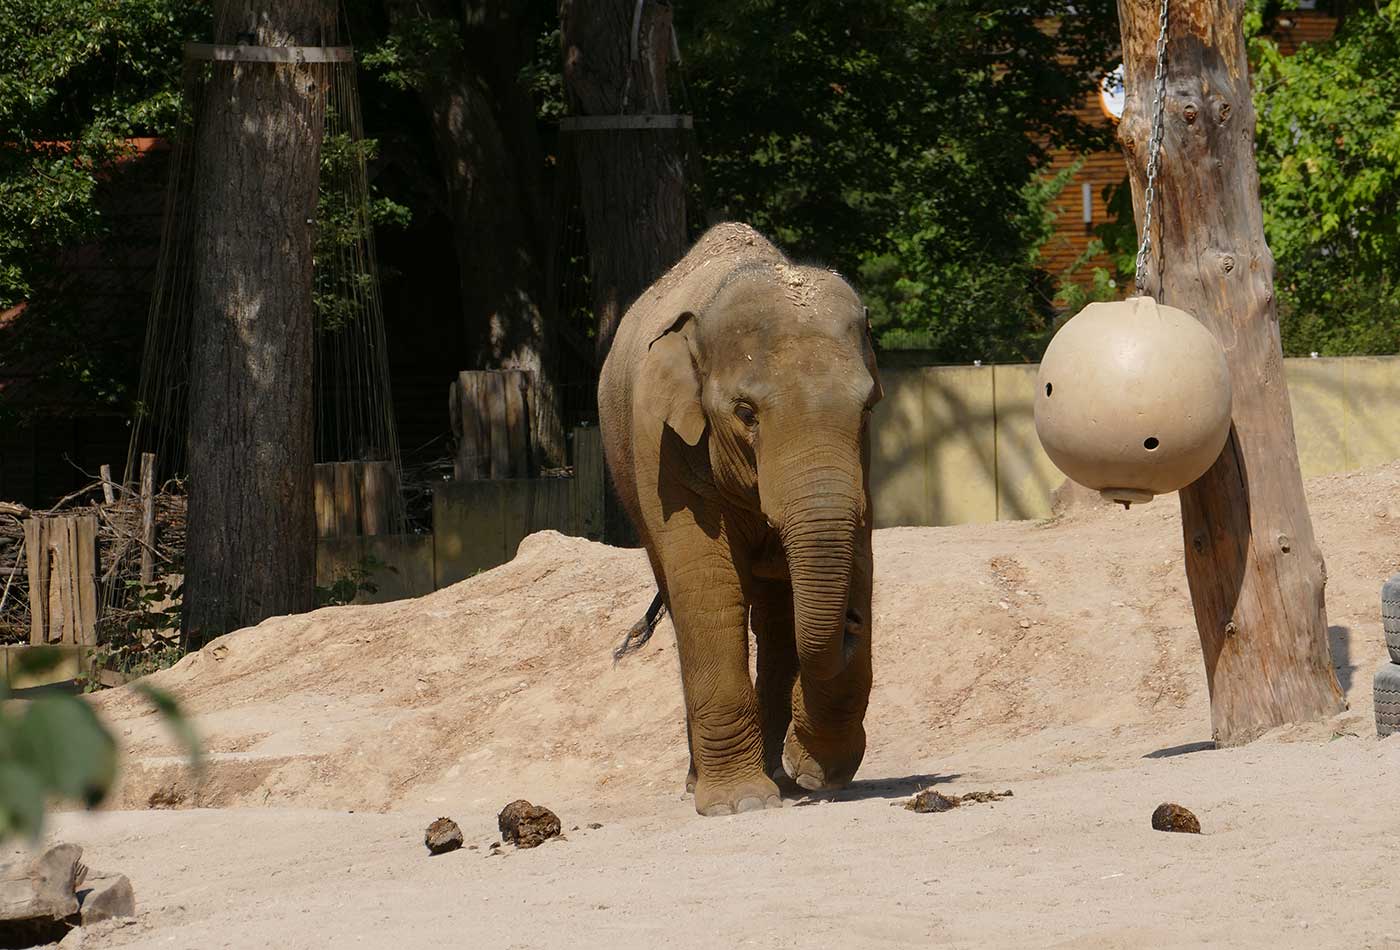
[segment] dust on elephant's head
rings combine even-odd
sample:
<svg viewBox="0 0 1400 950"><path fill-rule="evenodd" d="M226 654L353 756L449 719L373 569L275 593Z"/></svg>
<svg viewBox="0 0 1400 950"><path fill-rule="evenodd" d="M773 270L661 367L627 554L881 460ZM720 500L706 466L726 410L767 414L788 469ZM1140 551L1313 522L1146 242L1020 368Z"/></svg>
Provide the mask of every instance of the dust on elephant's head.
<svg viewBox="0 0 1400 950"><path fill-rule="evenodd" d="M881 394L866 312L856 292L835 272L778 262L758 262L735 269L708 300L683 313L649 345L647 402L685 443L695 447L708 433L710 462L716 486L726 495L762 512L777 529L820 523L825 513L843 520L863 520L867 487L869 413Z"/></svg>

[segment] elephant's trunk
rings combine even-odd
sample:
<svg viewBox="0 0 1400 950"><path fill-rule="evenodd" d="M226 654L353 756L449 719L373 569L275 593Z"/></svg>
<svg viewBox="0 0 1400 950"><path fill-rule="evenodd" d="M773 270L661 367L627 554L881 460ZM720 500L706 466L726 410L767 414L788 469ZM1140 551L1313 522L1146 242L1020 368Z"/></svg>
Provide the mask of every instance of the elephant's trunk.
<svg viewBox="0 0 1400 950"><path fill-rule="evenodd" d="M849 616L848 598L857 534L864 517L864 497L857 459L849 458L807 469L788 484L796 486L782 513L780 532L792 582L796 644L803 674L827 680L840 674L855 651L862 618Z"/></svg>

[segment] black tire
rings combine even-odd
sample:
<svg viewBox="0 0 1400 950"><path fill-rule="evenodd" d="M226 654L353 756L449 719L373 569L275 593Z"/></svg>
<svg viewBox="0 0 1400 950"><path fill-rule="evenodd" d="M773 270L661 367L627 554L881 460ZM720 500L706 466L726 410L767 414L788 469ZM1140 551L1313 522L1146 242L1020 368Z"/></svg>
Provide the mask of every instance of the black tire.
<svg viewBox="0 0 1400 950"><path fill-rule="evenodd" d="M1381 594L1381 610L1384 633L1391 661L1400 665L1400 573L1397 573L1384 583Z"/></svg>
<svg viewBox="0 0 1400 950"><path fill-rule="evenodd" d="M1383 737L1400 732L1400 664L1384 663L1378 670L1374 678L1374 699L1375 715L1378 735Z"/></svg>

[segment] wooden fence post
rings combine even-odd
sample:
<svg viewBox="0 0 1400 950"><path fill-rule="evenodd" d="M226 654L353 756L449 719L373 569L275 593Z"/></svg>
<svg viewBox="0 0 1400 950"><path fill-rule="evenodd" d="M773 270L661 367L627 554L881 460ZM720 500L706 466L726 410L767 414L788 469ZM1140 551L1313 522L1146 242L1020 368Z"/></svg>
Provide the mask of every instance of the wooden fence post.
<svg viewBox="0 0 1400 950"><path fill-rule="evenodd" d="M388 461L368 461L361 464L359 488L360 504L360 534L364 536L384 535L394 533L398 507L398 485L393 463Z"/></svg>
<svg viewBox="0 0 1400 950"><path fill-rule="evenodd" d="M531 417L530 394L533 388L533 374L523 370L461 371L449 390L449 413L457 445L453 474L458 480L524 478L533 476L533 461L538 454L533 448L535 438L530 422Z"/></svg>
<svg viewBox="0 0 1400 950"><path fill-rule="evenodd" d="M96 538L96 516L89 514L29 518L24 525L28 573L30 585L31 645L58 644L96 645L97 609L96 573L97 567Z"/></svg>
<svg viewBox="0 0 1400 950"><path fill-rule="evenodd" d="M595 426L575 428L574 433L574 508L577 530L582 536L595 541L603 541L605 512L604 503L605 489L604 456L600 429Z"/></svg>
<svg viewBox="0 0 1400 950"><path fill-rule="evenodd" d="M140 470L141 484L140 492L142 511L141 533L142 547L140 567L140 579L143 584L151 584L154 579L154 563L156 536L155 503L155 467L156 457L154 453L144 452L141 456L141 466Z"/></svg>
<svg viewBox="0 0 1400 950"><path fill-rule="evenodd" d="M109 464L102 464L99 469L105 503L108 505L114 504L115 499L112 479L111 468Z"/></svg>

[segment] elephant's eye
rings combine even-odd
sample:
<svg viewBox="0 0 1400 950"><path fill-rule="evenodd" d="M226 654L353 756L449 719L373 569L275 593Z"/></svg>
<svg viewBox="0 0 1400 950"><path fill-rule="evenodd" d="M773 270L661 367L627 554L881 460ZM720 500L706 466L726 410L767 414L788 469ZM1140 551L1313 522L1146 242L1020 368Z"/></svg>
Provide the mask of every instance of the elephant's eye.
<svg viewBox="0 0 1400 950"><path fill-rule="evenodd" d="M736 416L747 426L751 427L756 425L757 420L756 413L753 407L746 403L741 402L736 405L734 411Z"/></svg>

